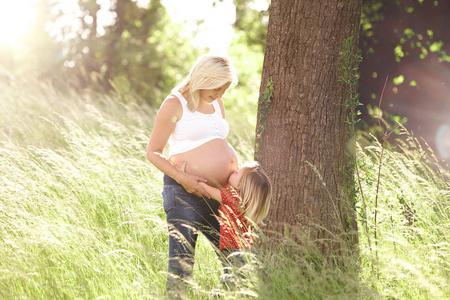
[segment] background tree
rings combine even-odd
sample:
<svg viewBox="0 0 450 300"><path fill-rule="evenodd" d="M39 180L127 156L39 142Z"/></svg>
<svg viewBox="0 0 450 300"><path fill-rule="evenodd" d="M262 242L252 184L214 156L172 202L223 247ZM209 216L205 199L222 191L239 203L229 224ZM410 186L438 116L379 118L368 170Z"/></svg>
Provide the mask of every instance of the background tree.
<svg viewBox="0 0 450 300"><path fill-rule="evenodd" d="M346 145L349 138L346 121L349 111L344 105L347 97L347 86L338 80L342 74L338 70L345 40L352 36L358 41L361 12L361 0L321 1L310 2L295 0L288 1L271 1L270 13L266 44L258 113L256 152L257 158L273 180L275 200L269 214L270 228L276 228L278 224L305 225L313 239L325 241L323 247L324 252L333 251L333 245L326 240L346 230L355 230L355 220L349 199L345 197L346 181L345 169L348 163L345 155ZM354 44L353 53L357 50Z"/></svg>
<svg viewBox="0 0 450 300"><path fill-rule="evenodd" d="M173 86L181 79L182 75L176 76L178 70L187 69L198 54L198 50L194 49L185 37L181 33L181 26L172 23L163 6L159 0L151 1L145 6L139 6L138 2L129 0L117 1L111 1L111 7L101 9L109 11L114 17L111 23L103 28L104 33L100 34L98 28L97 16L101 8L95 0L78 0L81 13L78 18L81 25L75 32L65 27L61 28L61 36L71 36L66 38L69 48L66 60L72 61L72 73L77 74L78 84L82 89L87 86L96 87L100 86L106 91L113 88L120 92L127 92L131 90L143 97L150 103L159 103L168 91L168 87Z"/></svg>
<svg viewBox="0 0 450 300"><path fill-rule="evenodd" d="M174 85L185 76L179 70L188 70L194 61L203 50L195 48L190 42L193 34L185 34L183 25L172 22L163 5L157 0L142 4L137 1L128 0L99 2L94 0L73 0L69 9L59 1L39 0L32 4L35 8L36 18L23 40L20 48L11 48L8 44L0 45L0 65L18 76L32 76L44 80L50 80L61 88L72 87L79 91L87 88L107 92L114 89L122 93L131 92L142 97L148 103L158 105Z"/></svg>
<svg viewBox="0 0 450 300"><path fill-rule="evenodd" d="M227 101L225 101L225 106L229 114L238 114L242 116L242 120L247 121L248 127L245 122L241 122L234 127L232 123L232 128L248 128L248 132L253 133L256 122L256 114L257 102L263 64L265 43L268 23L268 4L259 8L251 5L255 1L243 0L236 0L234 3L236 7L236 20L233 25L234 29L234 35L229 48L228 52L234 64L237 68L239 79L239 83L237 87L227 92Z"/></svg>

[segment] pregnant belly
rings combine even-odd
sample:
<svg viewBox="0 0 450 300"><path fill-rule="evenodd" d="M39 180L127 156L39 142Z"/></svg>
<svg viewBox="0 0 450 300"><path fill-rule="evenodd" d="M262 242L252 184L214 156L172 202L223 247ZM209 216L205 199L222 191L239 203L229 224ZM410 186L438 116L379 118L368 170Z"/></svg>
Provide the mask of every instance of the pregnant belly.
<svg viewBox="0 0 450 300"><path fill-rule="evenodd" d="M227 184L229 176L238 168L238 158L233 148L229 143L222 139L214 139L190 151L172 156L170 160L174 163L180 166L186 161L187 162L186 173L201 176L208 180L208 184L217 187L225 187Z"/></svg>

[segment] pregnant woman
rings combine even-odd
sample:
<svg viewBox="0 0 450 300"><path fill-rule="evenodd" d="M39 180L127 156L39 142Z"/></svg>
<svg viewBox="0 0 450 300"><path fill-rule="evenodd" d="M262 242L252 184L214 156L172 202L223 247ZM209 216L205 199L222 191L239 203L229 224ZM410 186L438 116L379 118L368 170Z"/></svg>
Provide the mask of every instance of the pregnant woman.
<svg viewBox="0 0 450 300"><path fill-rule="evenodd" d="M231 62L227 57L206 55L199 58L192 68L189 74L172 92L163 102L157 114L154 126L147 149L147 159L164 173L163 202L169 228L169 255L167 289L174 296L182 296L185 282L190 279L193 270L195 246L199 229L214 246L216 251L219 247L219 223L217 218L219 202L212 200L199 183L204 182L218 188L225 187L229 177L238 167L238 161L235 151L226 140L229 129L225 116L224 106L221 98L229 87L237 83L237 78ZM168 158L162 153L168 141L170 143ZM187 167L186 172L181 171L181 167L186 161Z"/></svg>

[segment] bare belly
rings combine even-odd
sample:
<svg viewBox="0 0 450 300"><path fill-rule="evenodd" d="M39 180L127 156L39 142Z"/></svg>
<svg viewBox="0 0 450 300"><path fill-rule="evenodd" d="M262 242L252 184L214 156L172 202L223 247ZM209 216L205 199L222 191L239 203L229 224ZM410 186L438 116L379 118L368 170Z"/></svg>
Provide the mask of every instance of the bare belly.
<svg viewBox="0 0 450 300"><path fill-rule="evenodd" d="M173 156L169 159L180 167L185 161L187 162L186 171L189 174L197 175L203 177L208 180L208 184L212 186L223 187L227 186L228 179L231 174L238 169L238 158L233 148L229 143L222 139L214 139L192 150Z"/></svg>

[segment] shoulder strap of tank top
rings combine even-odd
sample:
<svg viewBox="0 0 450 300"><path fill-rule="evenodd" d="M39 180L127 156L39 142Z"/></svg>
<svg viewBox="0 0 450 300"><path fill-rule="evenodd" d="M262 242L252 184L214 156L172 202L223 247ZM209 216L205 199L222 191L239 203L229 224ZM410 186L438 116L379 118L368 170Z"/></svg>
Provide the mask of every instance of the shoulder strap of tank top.
<svg viewBox="0 0 450 300"><path fill-rule="evenodd" d="M187 108L187 100L183 97L181 93L176 90L172 90L171 94L175 95L179 100L183 108L183 110L184 112Z"/></svg>
<svg viewBox="0 0 450 300"><path fill-rule="evenodd" d="M215 110L216 111L220 112L220 113L223 118L223 113L220 105L218 100L216 100L213 102L213 106Z"/></svg>

